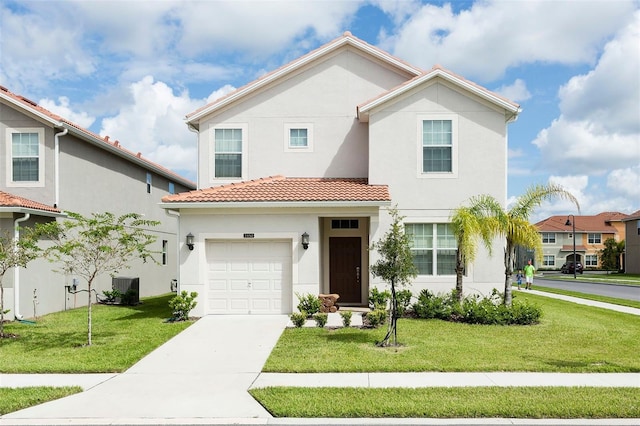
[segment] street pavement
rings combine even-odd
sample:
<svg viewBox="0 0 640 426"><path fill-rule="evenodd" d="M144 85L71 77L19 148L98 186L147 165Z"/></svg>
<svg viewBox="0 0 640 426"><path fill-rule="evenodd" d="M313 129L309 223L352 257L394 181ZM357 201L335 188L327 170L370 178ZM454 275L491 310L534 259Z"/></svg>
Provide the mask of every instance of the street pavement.
<svg viewBox="0 0 640 426"><path fill-rule="evenodd" d="M273 418L246 390L253 388L275 386L405 387L510 386L553 386L640 387L640 373L582 374L560 373L349 373L295 374L261 373L261 369L284 328L291 325L286 315L250 316L205 316L121 374L54 374L36 375L0 374L0 387L20 387L42 385L58 386L77 385L83 387L84 392L1 416L0 425L98 425L201 424L290 425L296 424L387 425L519 424L524 425L638 425L640 419L380 419L293 419ZM616 310L623 307L528 290L533 293ZM328 326L339 326L342 320L338 314L331 314ZM640 309L626 308L623 312L640 315ZM353 315L355 326L360 316ZM306 326L316 326L312 321Z"/></svg>

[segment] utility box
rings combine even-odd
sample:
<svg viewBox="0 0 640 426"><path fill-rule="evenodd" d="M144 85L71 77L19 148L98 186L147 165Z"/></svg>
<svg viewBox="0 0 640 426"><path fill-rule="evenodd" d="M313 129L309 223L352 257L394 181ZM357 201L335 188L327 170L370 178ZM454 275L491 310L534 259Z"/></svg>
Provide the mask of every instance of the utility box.
<svg viewBox="0 0 640 426"><path fill-rule="evenodd" d="M132 305L139 304L139 277L112 277L112 290L118 290L123 296L119 298L121 303Z"/></svg>

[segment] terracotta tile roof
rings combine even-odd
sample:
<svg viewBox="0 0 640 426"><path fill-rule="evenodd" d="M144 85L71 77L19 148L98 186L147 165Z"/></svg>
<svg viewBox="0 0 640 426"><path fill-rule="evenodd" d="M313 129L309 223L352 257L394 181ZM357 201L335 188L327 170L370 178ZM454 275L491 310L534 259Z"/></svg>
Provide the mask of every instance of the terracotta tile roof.
<svg viewBox="0 0 640 426"><path fill-rule="evenodd" d="M61 213L60 209L21 197L8 193L0 191L0 207L6 207L25 208L39 210L56 213Z"/></svg>
<svg viewBox="0 0 640 426"><path fill-rule="evenodd" d="M187 186L196 187L195 183L160 165L143 157L140 152L135 153L123 147L118 140L111 141L109 136L101 136L40 106L35 102L17 94L13 93L3 86L0 86L0 97L8 98L22 107L48 119L54 126L66 127L76 131L81 137L93 139L100 144L104 144L104 147L115 148L131 160L139 161L154 169L155 169L169 177L173 177L176 181L181 182Z"/></svg>
<svg viewBox="0 0 640 426"><path fill-rule="evenodd" d="M575 216L575 226L576 232L593 232L616 233L616 229L609 222L622 221L630 216L619 212L603 212L596 215ZM552 216L534 224L542 232L572 232L572 225L566 225L567 219L573 219L566 215L560 216Z"/></svg>
<svg viewBox="0 0 640 426"><path fill-rule="evenodd" d="M570 245L563 245L561 249L561 251L569 251L569 252L573 251L573 246L572 244ZM586 247L582 245L576 245L576 251L585 252L586 252Z"/></svg>
<svg viewBox="0 0 640 426"><path fill-rule="evenodd" d="M326 202L330 201L359 202L373 201L384 202L391 201L387 185L369 185L367 179L361 178L291 178L278 175L265 178L258 179L165 196L162 201L166 203L179 203L256 202Z"/></svg>

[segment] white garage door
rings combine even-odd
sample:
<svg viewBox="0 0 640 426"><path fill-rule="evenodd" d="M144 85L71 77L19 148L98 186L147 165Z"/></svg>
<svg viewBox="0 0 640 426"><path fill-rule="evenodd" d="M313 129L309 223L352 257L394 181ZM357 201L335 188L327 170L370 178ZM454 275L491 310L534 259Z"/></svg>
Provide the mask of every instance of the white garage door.
<svg viewBox="0 0 640 426"><path fill-rule="evenodd" d="M278 314L291 312L291 243L276 241L209 241L206 248L208 268L207 277L208 286L207 290L208 314Z"/></svg>

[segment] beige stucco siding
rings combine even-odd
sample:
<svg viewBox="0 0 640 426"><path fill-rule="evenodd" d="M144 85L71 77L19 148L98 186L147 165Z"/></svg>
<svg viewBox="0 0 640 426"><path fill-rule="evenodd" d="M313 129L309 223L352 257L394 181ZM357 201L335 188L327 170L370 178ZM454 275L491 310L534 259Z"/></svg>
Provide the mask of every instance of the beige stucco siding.
<svg viewBox="0 0 640 426"><path fill-rule="evenodd" d="M199 185L205 187L229 182L212 178L212 156L213 132L216 126L244 125L247 133L247 163L242 179L253 179L278 174L295 177L366 177L368 172L367 125L356 120L356 105L400 83L406 77L374 63L349 49L343 49L321 63L300 70L277 85L266 88L246 99L238 106L233 106L201 122L200 144ZM296 123L311 126L313 135L312 148L307 150L286 151L285 126Z"/></svg>

